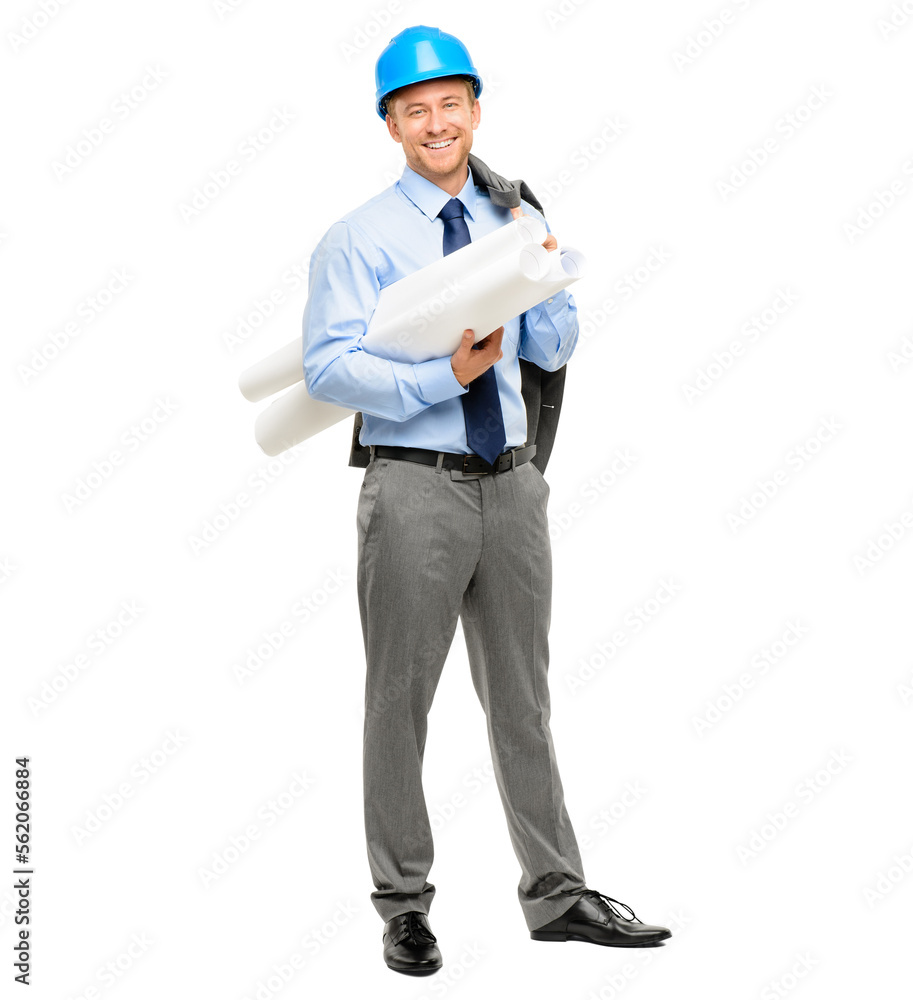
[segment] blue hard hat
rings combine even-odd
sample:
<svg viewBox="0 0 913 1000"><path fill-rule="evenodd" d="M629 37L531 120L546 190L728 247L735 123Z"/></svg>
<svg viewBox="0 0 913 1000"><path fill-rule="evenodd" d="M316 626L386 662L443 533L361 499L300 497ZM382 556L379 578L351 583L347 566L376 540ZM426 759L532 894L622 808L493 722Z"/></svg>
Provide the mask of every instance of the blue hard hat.
<svg viewBox="0 0 913 1000"><path fill-rule="evenodd" d="M376 110L383 121L387 117L382 105L385 96L400 88L421 81L450 76L464 76L472 78L474 93L477 98L482 90L482 82L465 46L456 37L437 28L417 25L405 29L392 38L378 58L375 68L376 92Z"/></svg>

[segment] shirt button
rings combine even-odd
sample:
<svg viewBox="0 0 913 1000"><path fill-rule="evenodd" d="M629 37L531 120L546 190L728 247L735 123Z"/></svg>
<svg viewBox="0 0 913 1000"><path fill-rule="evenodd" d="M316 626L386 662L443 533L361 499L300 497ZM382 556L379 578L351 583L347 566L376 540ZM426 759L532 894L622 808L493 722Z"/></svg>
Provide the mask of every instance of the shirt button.
<svg viewBox="0 0 913 1000"><path fill-rule="evenodd" d="M551 304L553 302L553 298L549 298L547 301L547 303Z"/></svg>

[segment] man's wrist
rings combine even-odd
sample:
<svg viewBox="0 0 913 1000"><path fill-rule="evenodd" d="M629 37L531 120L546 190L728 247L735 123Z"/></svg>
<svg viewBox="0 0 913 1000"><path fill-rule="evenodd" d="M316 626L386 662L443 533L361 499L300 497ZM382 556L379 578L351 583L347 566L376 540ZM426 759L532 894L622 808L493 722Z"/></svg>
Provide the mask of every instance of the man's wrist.
<svg viewBox="0 0 913 1000"><path fill-rule="evenodd" d="M458 383L462 388L466 388L470 380L463 382L460 378L453 366L451 360L451 369L453 372L454 377Z"/></svg>

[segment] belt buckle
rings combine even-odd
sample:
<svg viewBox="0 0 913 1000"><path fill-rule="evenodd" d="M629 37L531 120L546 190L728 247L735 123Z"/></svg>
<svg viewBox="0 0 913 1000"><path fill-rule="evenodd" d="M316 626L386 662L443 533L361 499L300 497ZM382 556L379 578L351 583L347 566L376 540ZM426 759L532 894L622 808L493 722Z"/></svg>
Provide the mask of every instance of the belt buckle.
<svg viewBox="0 0 913 1000"><path fill-rule="evenodd" d="M464 476L486 476L490 475L492 471L497 472L497 469L467 469L466 466L470 458L478 458L480 466L486 464L481 457L473 452L471 453L463 456L462 472Z"/></svg>

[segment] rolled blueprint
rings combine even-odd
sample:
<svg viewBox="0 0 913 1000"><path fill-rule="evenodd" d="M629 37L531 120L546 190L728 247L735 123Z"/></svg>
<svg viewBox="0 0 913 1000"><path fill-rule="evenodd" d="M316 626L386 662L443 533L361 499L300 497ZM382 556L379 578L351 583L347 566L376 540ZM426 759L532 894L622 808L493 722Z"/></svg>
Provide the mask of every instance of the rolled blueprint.
<svg viewBox="0 0 913 1000"><path fill-rule="evenodd" d="M453 353L459 344L462 330L449 350L445 348L454 338L445 336L446 343L435 344L436 320L441 317L448 304L463 292L463 284L475 273L488 268L512 252L543 244L548 234L544 223L532 216L521 216L510 223L381 289L375 309L362 342L365 351L394 360L409 360L413 363ZM243 372L238 380L241 392L250 401L259 401L303 379L303 343L299 337ZM414 335L413 345L421 350L423 357L410 357L407 342L409 334ZM501 324L487 330L466 326L475 330L477 342Z"/></svg>
<svg viewBox="0 0 913 1000"><path fill-rule="evenodd" d="M440 284L435 286L442 308L430 317L428 303L435 299L426 295L418 305L414 302L396 318L375 326L376 311L361 344L367 352L391 360L413 363L454 354L459 345L463 329L474 329L477 341L520 314L573 283L585 273L585 255L569 247L548 251L539 244L530 243L459 277L461 293L444 298ZM256 421L255 437L263 452L274 456L349 416L356 411L310 398L303 380L302 341L293 342L297 350L297 384L263 411ZM404 283L411 275L386 288ZM460 249L442 260L458 256Z"/></svg>
<svg viewBox="0 0 913 1000"><path fill-rule="evenodd" d="M394 319L377 324L373 318L361 345L367 352L392 361L416 363L451 355L460 347L463 329L473 329L476 343L511 319L569 285L582 274L586 262L580 252L571 248L548 251L539 244L532 244L492 262L489 266L459 278L459 290L451 300L441 294L417 303Z"/></svg>
<svg viewBox="0 0 913 1000"><path fill-rule="evenodd" d="M299 337L244 371L239 378L239 386L243 395L250 401L255 402L274 394L303 379L303 341Z"/></svg>
<svg viewBox="0 0 913 1000"><path fill-rule="evenodd" d="M481 287L488 288L492 284L484 276L515 259L517 252L534 251L536 247L547 253L541 245L549 234L543 222L531 216L522 216L477 241L470 243L389 285L382 289L362 342L365 350L380 357L413 363L452 354L459 345L463 329L474 329L476 343L502 324L487 328L467 324L460 329L455 342L447 334L454 322L453 309Z"/></svg>
<svg viewBox="0 0 913 1000"><path fill-rule="evenodd" d="M277 455L352 415L357 411L310 398L303 379L263 410L255 422L255 437L262 450L269 456Z"/></svg>

